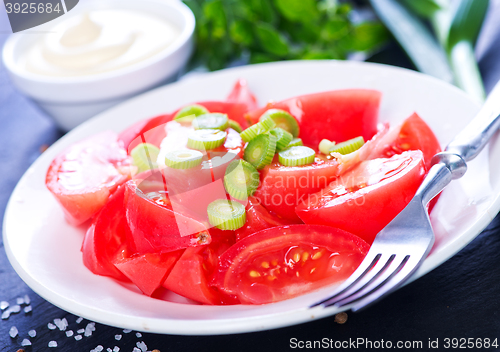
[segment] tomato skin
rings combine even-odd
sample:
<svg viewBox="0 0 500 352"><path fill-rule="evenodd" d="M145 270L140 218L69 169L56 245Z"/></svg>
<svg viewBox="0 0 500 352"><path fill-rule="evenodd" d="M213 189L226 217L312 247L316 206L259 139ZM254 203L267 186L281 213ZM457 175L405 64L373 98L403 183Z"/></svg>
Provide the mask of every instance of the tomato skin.
<svg viewBox="0 0 500 352"><path fill-rule="evenodd" d="M413 113L412 115L403 121L403 123L397 126L384 137L376 148L374 148L372 158L379 157L390 157L408 150L422 150L427 171L431 166L431 160L434 155L442 151L438 140L434 133L422 118L417 113Z"/></svg>
<svg viewBox="0 0 500 352"><path fill-rule="evenodd" d="M172 208L167 194L158 193L156 198L144 194L137 186L133 180L126 183L125 197L126 217L138 253L164 252L168 252L189 247L210 243L211 239L209 234L204 224L186 215L175 212Z"/></svg>
<svg viewBox="0 0 500 352"><path fill-rule="evenodd" d="M363 136L365 140L370 140L377 131L378 113L381 97L380 91L364 89L345 89L304 95L288 99L275 103L270 103L264 108L249 112L246 117L252 124L257 122L264 112L272 108L286 110L297 119L300 129L300 137L305 145L317 150L320 141L325 138L338 143L359 136Z"/></svg>
<svg viewBox="0 0 500 352"><path fill-rule="evenodd" d="M329 160L319 154L315 162L309 165L294 167L287 167L280 164L276 155L272 163L261 170L260 179L260 185L255 194L255 196L266 209L291 222L300 223L301 221L295 212L295 207L309 194L317 192L327 186L339 173L342 169L338 162L333 159Z"/></svg>
<svg viewBox="0 0 500 352"><path fill-rule="evenodd" d="M257 198L250 196L246 206L246 222L244 226L239 229L235 230L236 240L237 241L262 230L273 227L293 224L293 222L279 217L270 213L268 210L261 205Z"/></svg>
<svg viewBox="0 0 500 352"><path fill-rule="evenodd" d="M212 305L223 304L238 304L238 300L223 293L211 285L210 279L217 265L219 256L235 243L234 235L234 231L224 231L214 228L209 230L213 239L212 243L206 246L193 247L187 248L165 281L163 286L171 291L200 303Z"/></svg>
<svg viewBox="0 0 500 352"><path fill-rule="evenodd" d="M253 93L249 90L248 83L245 79L240 79L236 81L236 82L226 100L227 102L240 103L246 104L248 111L250 111L258 108L257 100Z"/></svg>
<svg viewBox="0 0 500 352"><path fill-rule="evenodd" d="M341 282L351 275L361 262L369 249L368 244L358 237L345 231L331 227L315 225L291 225L271 228L258 232L239 241L220 256L219 263L214 279L216 286L227 293L236 295L242 303L261 304L280 301L313 291L327 285Z"/></svg>
<svg viewBox="0 0 500 352"><path fill-rule="evenodd" d="M130 241L130 232L125 218L124 205L124 196L125 186L120 186L115 193L111 196L106 204L95 217L84 238L82 246L83 262L88 269L95 274L99 275L108 276L123 281L128 281L124 275L114 267L113 262L121 253L132 253L134 249Z"/></svg>
<svg viewBox="0 0 500 352"><path fill-rule="evenodd" d="M152 296L155 291L161 286L184 251L183 249L166 253L155 253L135 254L130 257L115 261L114 265L119 270L147 296Z"/></svg>
<svg viewBox="0 0 500 352"><path fill-rule="evenodd" d="M66 219L71 225L77 226L88 220L105 205L109 197L116 189L121 184L130 178L130 161L125 150L119 142L115 133L108 131L96 135L79 142L73 145L53 160L46 174L46 186L63 208Z"/></svg>
<svg viewBox="0 0 500 352"><path fill-rule="evenodd" d="M341 176L329 186L318 193L310 195L307 201L297 206L296 211L298 215L305 223L332 226L348 231L360 237L371 244L378 233L410 202L424 178L426 172L422 151L409 151L386 159L381 158L363 162Z"/></svg>

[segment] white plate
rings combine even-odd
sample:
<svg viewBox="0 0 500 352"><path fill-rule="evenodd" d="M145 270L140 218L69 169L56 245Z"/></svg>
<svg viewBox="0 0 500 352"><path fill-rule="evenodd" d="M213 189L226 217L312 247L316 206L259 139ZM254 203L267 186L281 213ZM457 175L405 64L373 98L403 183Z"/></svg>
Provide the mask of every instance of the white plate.
<svg viewBox="0 0 500 352"><path fill-rule="evenodd" d="M67 311L104 324L150 332L176 334L218 334L256 331L291 325L316 319L337 313L335 309L305 309L309 304L325 296L327 292L323 290L282 302L259 306L206 306L169 302L149 298L108 278L93 275L82 263L80 248L85 228L72 228L64 221L62 211L44 185L46 171L52 159L70 144L103 130L119 131L136 121L173 110L183 104L199 100L224 99L237 78L246 78L262 104L271 99L278 100L301 94L341 88L374 88L383 92L380 119L395 124L416 111L428 122L444 146L478 111L478 106L459 89L430 77L409 70L374 64L329 61L313 62L309 61L266 64L230 69L189 79L151 91L99 115L69 133L46 151L30 168L18 184L7 207L4 225L4 244L11 263L23 280L36 292L47 300ZM469 171L461 180L453 182L443 193L431 216L437 239L435 247L415 276L421 276L436 267L459 251L485 228L500 209L500 166L500 144L496 139L469 166Z"/></svg>

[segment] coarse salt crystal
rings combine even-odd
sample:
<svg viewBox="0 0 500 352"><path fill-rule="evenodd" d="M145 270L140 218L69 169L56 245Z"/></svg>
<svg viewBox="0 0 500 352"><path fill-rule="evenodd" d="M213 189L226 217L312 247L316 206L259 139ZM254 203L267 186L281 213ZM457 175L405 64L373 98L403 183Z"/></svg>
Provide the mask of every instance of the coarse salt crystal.
<svg viewBox="0 0 500 352"><path fill-rule="evenodd" d="M15 305L13 306L9 309L11 313L18 313L22 310L21 309L20 305Z"/></svg>
<svg viewBox="0 0 500 352"><path fill-rule="evenodd" d="M120 350L121 349L117 346L114 346L113 351L114 352L119 352Z"/></svg>
<svg viewBox="0 0 500 352"><path fill-rule="evenodd" d="M53 340L48 343L48 347L57 347L58 345L56 341Z"/></svg>
<svg viewBox="0 0 500 352"><path fill-rule="evenodd" d="M47 325L48 329L53 330L57 328L57 326L51 323L48 323Z"/></svg>
<svg viewBox="0 0 500 352"><path fill-rule="evenodd" d="M12 326L9 331L9 334L11 338L15 338L18 334L18 330L17 327L13 326Z"/></svg>
<svg viewBox="0 0 500 352"><path fill-rule="evenodd" d="M118 334L116 335L115 336L115 340L119 341L120 339L121 341L122 335Z"/></svg>
<svg viewBox="0 0 500 352"><path fill-rule="evenodd" d="M1 301L0 304L0 310L4 310L9 307L9 303L6 301Z"/></svg>
<svg viewBox="0 0 500 352"><path fill-rule="evenodd" d="M146 352L147 350L147 345L142 341L138 342L137 341L136 345L142 352Z"/></svg>
<svg viewBox="0 0 500 352"><path fill-rule="evenodd" d="M29 305L24 308L24 313L27 314L31 312L32 312L32 307Z"/></svg>
<svg viewBox="0 0 500 352"><path fill-rule="evenodd" d="M127 334L133 331L130 329L125 329L124 328L123 333Z"/></svg>
<svg viewBox="0 0 500 352"><path fill-rule="evenodd" d="M36 330L30 330L28 333L29 336L33 338L36 337Z"/></svg>
<svg viewBox="0 0 500 352"><path fill-rule="evenodd" d="M111 348L107 348L106 351L109 352L113 352Z"/></svg>
<svg viewBox="0 0 500 352"><path fill-rule="evenodd" d="M141 338L142 336L143 335L139 332L137 332L136 335L137 338Z"/></svg>
<svg viewBox="0 0 500 352"><path fill-rule="evenodd" d="M22 346L31 346L32 344L30 340L25 338L21 343Z"/></svg>
<svg viewBox="0 0 500 352"><path fill-rule="evenodd" d="M10 312L11 311L7 310L3 312L1 316L1 319L8 319L10 316Z"/></svg>
<svg viewBox="0 0 500 352"><path fill-rule="evenodd" d="M82 339L82 335L75 335L74 339L78 341Z"/></svg>
<svg viewBox="0 0 500 352"><path fill-rule="evenodd" d="M29 305L31 301L29 296L26 294L23 298L26 305Z"/></svg>
<svg viewBox="0 0 500 352"><path fill-rule="evenodd" d="M74 335L74 332L71 330L69 330L65 332L67 337L70 337Z"/></svg>
<svg viewBox="0 0 500 352"><path fill-rule="evenodd" d="M18 297L17 299L16 297L16 303L19 305L23 305L25 303L23 298L22 297Z"/></svg>
<svg viewBox="0 0 500 352"><path fill-rule="evenodd" d="M94 350L98 352L99 352L103 351L104 347L102 345L98 345Z"/></svg>
<svg viewBox="0 0 500 352"><path fill-rule="evenodd" d="M87 337L91 336L93 331L95 331L95 323L88 323L85 329L84 336Z"/></svg>
<svg viewBox="0 0 500 352"><path fill-rule="evenodd" d="M83 318L82 317L78 317L78 319L76 321L77 324L80 324L83 320Z"/></svg>
<svg viewBox="0 0 500 352"><path fill-rule="evenodd" d="M54 324L58 327L60 331L62 331L66 330L67 326L68 326L68 322L67 322L66 318L62 318L64 319L54 319Z"/></svg>
<svg viewBox="0 0 500 352"><path fill-rule="evenodd" d="M80 334L84 333L85 331L86 330L82 328L82 329L77 330L77 333Z"/></svg>
<svg viewBox="0 0 500 352"><path fill-rule="evenodd" d="M141 350L139 348L135 347L134 346L133 352L141 352Z"/></svg>

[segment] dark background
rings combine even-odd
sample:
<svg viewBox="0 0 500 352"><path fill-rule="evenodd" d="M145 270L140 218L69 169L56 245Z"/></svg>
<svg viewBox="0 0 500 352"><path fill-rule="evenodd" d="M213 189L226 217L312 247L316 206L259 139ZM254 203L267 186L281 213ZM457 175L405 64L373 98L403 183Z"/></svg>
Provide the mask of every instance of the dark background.
<svg viewBox="0 0 500 352"><path fill-rule="evenodd" d="M444 348L444 338L481 338L500 339L500 219L498 215L487 229L463 250L444 264L425 276L401 289L381 302L359 313L348 312L348 321L342 325L335 322L333 317L291 327L255 333L221 336L182 336L147 334L137 337L135 331L127 334L120 329L98 324L92 336L76 341L57 329L49 331L47 324L55 319L67 318L70 329L75 331L86 326L89 322L85 320L77 325L76 317L52 305L34 293L17 275L9 263L0 239L0 301L8 301L11 306L16 304L16 298L29 294L33 312L26 314L22 311L0 322L0 351L17 351L31 329L37 330L37 336L31 339L34 346L27 347L25 351L89 351L101 345L105 348L120 347L120 351L132 351L137 342L144 341L149 350L174 351L278 351L290 349L290 339L307 340L317 340L327 338L339 341L360 338L366 338L372 341L423 341L425 351L429 340L439 338L440 350L450 350ZM46 147L63 135L50 119L27 99L13 88L2 65L0 68L0 219L1 223L9 196L22 175ZM500 79L500 0L492 0L489 13L476 50L487 91ZM371 60L408 67L412 66L396 45L392 45ZM0 10L0 45L11 31L4 10ZM9 329L15 325L19 331L19 336L13 339L9 337ZM57 341L58 347L50 350L47 343L52 340ZM116 333L123 336L120 341L115 340Z"/></svg>

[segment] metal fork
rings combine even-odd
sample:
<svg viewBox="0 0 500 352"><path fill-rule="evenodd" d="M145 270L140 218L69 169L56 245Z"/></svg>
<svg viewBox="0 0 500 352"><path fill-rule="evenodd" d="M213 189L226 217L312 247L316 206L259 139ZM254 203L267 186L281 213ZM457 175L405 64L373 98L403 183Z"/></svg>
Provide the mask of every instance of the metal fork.
<svg viewBox="0 0 500 352"><path fill-rule="evenodd" d="M352 304L351 310L356 311L377 301L395 290L408 280L425 259L434 242L434 235L426 209L427 203L440 192L454 179L458 179L464 175L467 169L466 162L471 160L477 156L500 126L500 83L498 83L477 115L461 133L456 136L443 152L435 155L432 160L432 167L412 200L382 231L378 233L367 255L355 272L327 298L310 307L322 306L326 307L333 306L340 307Z"/></svg>

